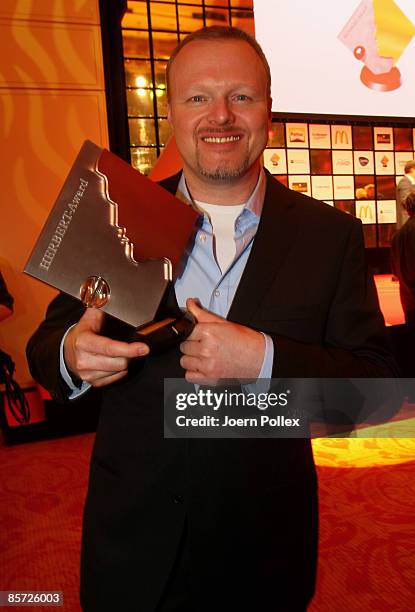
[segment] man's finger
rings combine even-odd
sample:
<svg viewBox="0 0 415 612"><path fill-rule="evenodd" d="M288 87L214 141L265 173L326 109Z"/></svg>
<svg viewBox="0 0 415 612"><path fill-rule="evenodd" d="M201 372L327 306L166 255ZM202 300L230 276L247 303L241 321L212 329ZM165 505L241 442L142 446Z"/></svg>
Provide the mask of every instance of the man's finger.
<svg viewBox="0 0 415 612"><path fill-rule="evenodd" d="M84 313L79 322L78 325L83 328L89 329L95 333L99 333L103 324L105 316L105 313L97 308L87 308Z"/></svg>
<svg viewBox="0 0 415 612"><path fill-rule="evenodd" d="M180 364L183 369L193 371L199 371L203 369L203 366L201 360L196 357L192 357L185 355L183 355L180 360Z"/></svg>
<svg viewBox="0 0 415 612"><path fill-rule="evenodd" d="M108 376L104 376L100 378L96 379L90 383L92 386L98 388L98 387L102 387L117 381L121 379L126 376L127 372L127 370L123 370L123 371L115 373L115 374Z"/></svg>
<svg viewBox="0 0 415 612"><path fill-rule="evenodd" d="M188 298L186 302L186 307L189 312L196 318L197 322L201 323L220 322L224 322L224 319L206 310L199 305L198 301L193 298Z"/></svg>
<svg viewBox="0 0 415 612"><path fill-rule="evenodd" d="M96 355L100 355L108 357L120 357L129 358L129 359L146 355L149 353L149 346L140 342L129 343L121 341L113 340L104 336L100 336L93 332L91 333L86 332L79 337L77 344L77 348Z"/></svg>
<svg viewBox="0 0 415 612"><path fill-rule="evenodd" d="M203 356L207 356L202 354L203 350L201 344L197 338L190 338L180 344L180 351L185 355L200 357Z"/></svg>
<svg viewBox="0 0 415 612"><path fill-rule="evenodd" d="M212 387L217 386L218 382L218 379L209 378L204 375L198 371L192 371L188 370L190 371L186 371L185 377L186 381L190 383L197 384L206 385Z"/></svg>
<svg viewBox="0 0 415 612"><path fill-rule="evenodd" d="M90 373L102 373L102 375L106 375L128 369L128 365L130 360L124 357L110 357L83 352L79 357L76 365L80 373L86 375Z"/></svg>

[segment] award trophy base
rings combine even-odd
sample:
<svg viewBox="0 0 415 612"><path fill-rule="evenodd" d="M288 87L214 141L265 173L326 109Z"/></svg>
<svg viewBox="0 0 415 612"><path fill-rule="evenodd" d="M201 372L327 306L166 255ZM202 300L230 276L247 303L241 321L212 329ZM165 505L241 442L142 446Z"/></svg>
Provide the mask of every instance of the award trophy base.
<svg viewBox="0 0 415 612"><path fill-rule="evenodd" d="M394 67L388 72L378 74L374 74L370 69L365 66L362 69L360 76L362 83L372 90L384 92L396 90L402 85L401 74L398 68Z"/></svg>
<svg viewBox="0 0 415 612"><path fill-rule="evenodd" d="M136 330L131 340L142 342L148 345L150 349L150 353L158 353L177 345L184 340L191 334L196 322L193 316L186 311L182 316L166 318L152 323Z"/></svg>

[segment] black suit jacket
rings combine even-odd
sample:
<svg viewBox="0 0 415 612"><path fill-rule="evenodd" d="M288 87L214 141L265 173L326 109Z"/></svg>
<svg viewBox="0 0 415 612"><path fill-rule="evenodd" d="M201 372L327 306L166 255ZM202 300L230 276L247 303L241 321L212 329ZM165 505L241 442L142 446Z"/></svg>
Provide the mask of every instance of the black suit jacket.
<svg viewBox="0 0 415 612"><path fill-rule="evenodd" d="M127 378L104 389L102 410L91 462L91 472L84 519L81 599L86 610L154 610L172 566L183 527L187 523L191 555L191 586L201 594L199 610L286 610L304 606L313 594L317 552L317 485L310 441L302 439L163 439L163 377L183 377L177 348L158 356L151 356L133 363ZM270 334L275 344L274 377L309 377L394 376L395 367L384 336L384 326L372 280L367 273L360 221L286 188L268 174L264 208L252 250L227 318ZM28 344L28 357L33 376L58 397L63 391L58 362L59 345L65 329L80 317L82 306L61 295L50 306L45 320ZM179 177L173 177L163 185L175 192Z"/></svg>

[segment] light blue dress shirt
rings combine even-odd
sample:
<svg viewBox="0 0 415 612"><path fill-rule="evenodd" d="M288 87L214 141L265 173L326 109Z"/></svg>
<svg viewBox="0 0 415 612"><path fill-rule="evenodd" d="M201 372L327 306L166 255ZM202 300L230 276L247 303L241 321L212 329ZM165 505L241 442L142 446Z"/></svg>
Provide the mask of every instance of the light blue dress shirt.
<svg viewBox="0 0 415 612"><path fill-rule="evenodd" d="M263 206L266 184L266 178L263 169L261 169L257 184L239 216L236 218L234 236L236 251L234 260L223 274L216 260L214 250L214 239L211 222L207 213L202 213L199 226L191 252L186 254L188 258L181 276L177 278L174 285L177 302L180 307L185 307L187 297L198 298L202 306L208 310L224 318L227 316L249 256L258 227ZM62 340L60 350L60 367L61 375L72 391L68 399L74 399L85 392L90 387L89 383L84 382L80 388L74 385L64 362L63 349L66 333ZM265 351L262 365L258 379L271 379L272 371L274 355L274 345L269 335L263 334L265 343ZM191 205L195 205L188 191L184 175L182 174L179 184L177 196Z"/></svg>

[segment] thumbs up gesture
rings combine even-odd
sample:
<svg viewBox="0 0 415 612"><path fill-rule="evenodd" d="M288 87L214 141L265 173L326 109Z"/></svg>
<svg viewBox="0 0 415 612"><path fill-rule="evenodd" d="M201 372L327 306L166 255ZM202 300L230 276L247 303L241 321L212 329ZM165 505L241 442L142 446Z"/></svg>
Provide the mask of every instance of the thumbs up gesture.
<svg viewBox="0 0 415 612"><path fill-rule="evenodd" d="M254 379L258 377L263 361L265 349L265 340L262 334L252 329L226 320L200 307L196 300L189 298L186 303L187 309L196 319L197 323L191 335L179 346L183 354L180 361L181 366L187 371L185 377L188 382L202 384L212 384L220 379Z"/></svg>

